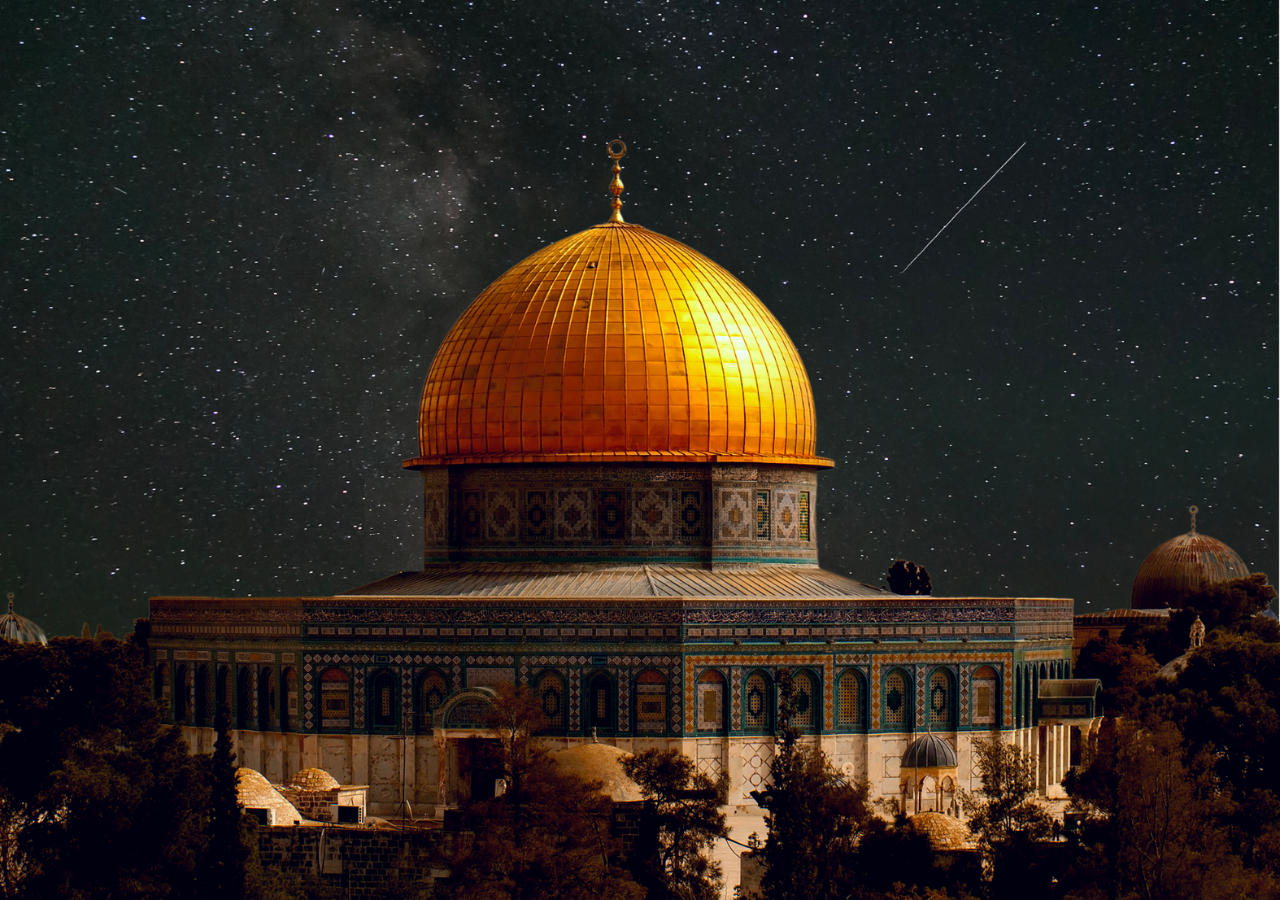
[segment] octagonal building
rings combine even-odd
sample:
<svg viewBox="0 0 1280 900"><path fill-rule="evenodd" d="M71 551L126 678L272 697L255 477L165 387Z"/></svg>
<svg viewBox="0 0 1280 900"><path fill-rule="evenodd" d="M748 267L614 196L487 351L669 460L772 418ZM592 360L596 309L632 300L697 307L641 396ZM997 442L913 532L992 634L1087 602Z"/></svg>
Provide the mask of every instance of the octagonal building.
<svg viewBox="0 0 1280 900"><path fill-rule="evenodd" d="M796 725L849 776L871 782L873 796L927 791L932 804L954 812L958 788L975 788L971 740L995 735L1035 753L1043 792L1054 796L1071 759L1070 731L1098 714L1088 703L1039 706L1039 683L1070 676L1072 601L1058 598L902 597L818 566L817 477L831 462L817 454L817 424L811 386L796 347L765 304L724 268L675 240L621 220L616 165L613 219L565 238L516 263L475 300L444 339L426 376L418 420L419 454L403 464L422 478L424 567L329 596L276 598L156 597L149 616L156 692L195 750L211 748L213 711L223 700L232 706L238 759L278 784L300 769L321 768L342 784L368 784L371 813L394 812L402 794L423 815L493 792L494 773L479 769L480 714L497 685L523 685L540 697L552 746L564 748L595 740L626 750L677 747L710 774L728 773L731 804L755 809L749 792L767 783L778 725L778 675L789 672L796 689ZM901 761L913 741L927 733L947 742L957 756L956 776L917 786L902 778Z"/></svg>

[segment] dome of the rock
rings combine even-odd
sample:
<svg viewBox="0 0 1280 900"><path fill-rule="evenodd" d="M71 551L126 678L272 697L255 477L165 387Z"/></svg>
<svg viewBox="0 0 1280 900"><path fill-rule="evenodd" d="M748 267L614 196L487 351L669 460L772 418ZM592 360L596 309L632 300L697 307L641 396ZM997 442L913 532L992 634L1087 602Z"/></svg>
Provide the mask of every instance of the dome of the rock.
<svg viewBox="0 0 1280 900"><path fill-rule="evenodd" d="M420 457L405 465L598 461L776 462L827 466L831 462L815 457L815 423L812 390L800 358L788 335L762 302L731 274L690 247L639 226L614 221L587 229L544 248L511 268L480 294L452 328L435 357L423 390L419 421Z"/></svg>
<svg viewBox="0 0 1280 900"><path fill-rule="evenodd" d="M1138 571L1131 593L1131 607L1135 609L1180 608L1185 597L1203 586L1248 576L1250 572L1243 560L1234 550L1222 542L1196 532L1193 507L1192 527L1189 532L1166 541L1150 553Z"/></svg>

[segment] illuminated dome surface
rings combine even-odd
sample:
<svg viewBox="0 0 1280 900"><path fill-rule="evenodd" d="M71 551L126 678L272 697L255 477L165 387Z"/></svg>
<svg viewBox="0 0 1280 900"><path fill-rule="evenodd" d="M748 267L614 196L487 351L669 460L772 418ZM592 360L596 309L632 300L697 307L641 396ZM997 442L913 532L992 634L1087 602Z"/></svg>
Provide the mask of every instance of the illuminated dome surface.
<svg viewBox="0 0 1280 900"><path fill-rule="evenodd" d="M0 637L20 643L38 643L47 646L47 638L41 627L34 622L14 612L13 595L9 594L8 612L0 616Z"/></svg>
<svg viewBox="0 0 1280 900"><path fill-rule="evenodd" d="M572 235L529 256L495 281L467 309L442 343L426 380L419 419L420 456L405 465L595 461L774 462L828 467L830 461L815 457L815 419L811 387L797 351L782 327L756 296L722 267L680 243L631 223L609 222Z"/></svg>
<svg viewBox="0 0 1280 900"><path fill-rule="evenodd" d="M1192 530L1160 545L1145 560L1136 576L1131 593L1131 607L1135 609L1159 609L1179 607L1188 594L1205 585L1249 576L1250 572L1241 557L1225 543L1195 532L1194 519Z"/></svg>

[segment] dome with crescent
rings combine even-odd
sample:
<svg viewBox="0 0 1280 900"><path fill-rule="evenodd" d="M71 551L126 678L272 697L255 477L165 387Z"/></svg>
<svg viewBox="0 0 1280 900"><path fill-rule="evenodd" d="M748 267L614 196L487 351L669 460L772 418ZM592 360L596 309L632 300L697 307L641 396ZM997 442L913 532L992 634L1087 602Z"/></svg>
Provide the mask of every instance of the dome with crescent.
<svg viewBox="0 0 1280 900"><path fill-rule="evenodd" d="M815 416L811 387L795 345L763 303L730 273L690 247L615 216L613 220L558 241L516 264L479 295L450 331L436 355L424 386L419 419L420 456L405 463L408 468L445 464L604 461L772 462L829 467L830 461L815 456Z"/></svg>
<svg viewBox="0 0 1280 900"><path fill-rule="evenodd" d="M1196 531L1195 518L1198 509L1193 506L1190 510L1192 517L1190 531L1164 542L1149 554L1136 575L1131 594L1131 608L1136 609L1180 608L1186 595L1211 584L1247 577L1251 573L1242 558L1227 544Z"/></svg>

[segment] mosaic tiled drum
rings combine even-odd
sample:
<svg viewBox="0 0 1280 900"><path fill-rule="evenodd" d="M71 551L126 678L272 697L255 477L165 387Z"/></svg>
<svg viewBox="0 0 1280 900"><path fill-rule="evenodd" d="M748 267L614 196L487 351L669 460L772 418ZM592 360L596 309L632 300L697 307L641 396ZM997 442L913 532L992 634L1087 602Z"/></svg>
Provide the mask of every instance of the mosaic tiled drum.
<svg viewBox="0 0 1280 900"><path fill-rule="evenodd" d="M816 537L811 526L817 470L832 463L816 456L812 389L793 343L758 298L727 271L684 245L636 225L611 221L563 239L514 266L479 296L446 336L427 377L419 418L420 456L404 464L423 471L426 562L528 561L749 562L816 564Z"/></svg>

